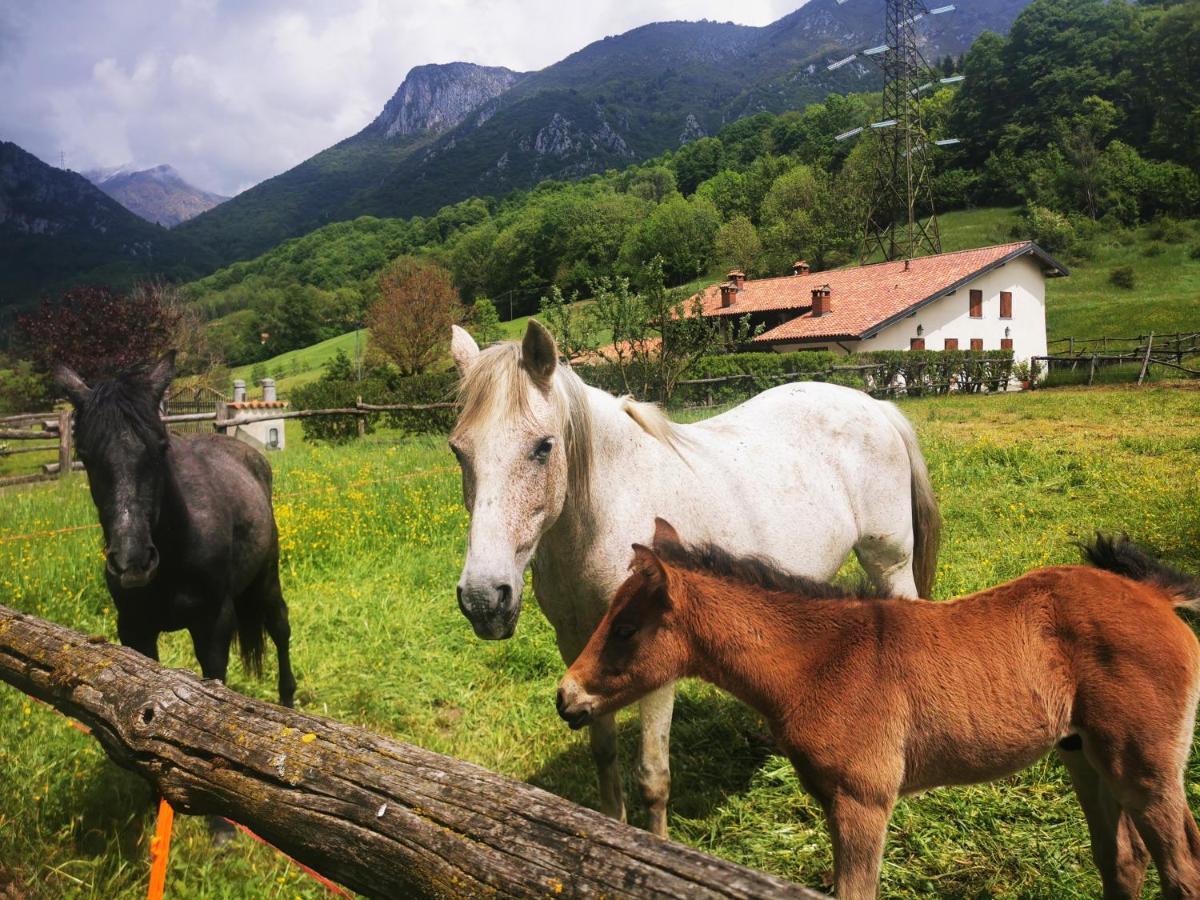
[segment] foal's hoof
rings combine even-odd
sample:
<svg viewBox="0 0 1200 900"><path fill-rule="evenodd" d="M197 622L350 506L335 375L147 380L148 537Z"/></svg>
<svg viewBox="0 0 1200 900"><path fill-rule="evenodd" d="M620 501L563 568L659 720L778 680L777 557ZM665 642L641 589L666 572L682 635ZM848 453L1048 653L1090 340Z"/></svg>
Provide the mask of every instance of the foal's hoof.
<svg viewBox="0 0 1200 900"><path fill-rule="evenodd" d="M237 831L232 824L220 816L210 815L206 819L212 845L218 849L228 844L236 837Z"/></svg>

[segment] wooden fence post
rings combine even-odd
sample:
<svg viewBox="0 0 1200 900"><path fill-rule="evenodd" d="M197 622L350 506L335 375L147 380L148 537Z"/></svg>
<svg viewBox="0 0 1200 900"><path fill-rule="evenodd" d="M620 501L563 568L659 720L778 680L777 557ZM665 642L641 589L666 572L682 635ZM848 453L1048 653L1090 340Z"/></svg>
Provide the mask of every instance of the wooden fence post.
<svg viewBox="0 0 1200 900"><path fill-rule="evenodd" d="M59 434L58 459L59 464L58 477L63 478L68 477L72 470L72 427L71 422L72 414L69 408L58 412L58 430Z"/></svg>
<svg viewBox="0 0 1200 900"><path fill-rule="evenodd" d="M360 438L364 437L366 433L366 418L365 414L359 414L356 418L356 428L357 436ZM356 407L362 405L363 399L361 395L358 395L356 399Z"/></svg>
<svg viewBox="0 0 1200 900"><path fill-rule="evenodd" d="M1138 386L1142 384L1146 375L1151 355L1154 339L1154 334L1152 331L1148 336L1145 353L1139 375L1137 381Z"/></svg>
<svg viewBox="0 0 1200 900"><path fill-rule="evenodd" d="M1093 352L1091 359L1087 384L1089 386L1093 385L1097 362L1096 354Z"/></svg>
<svg viewBox="0 0 1200 900"><path fill-rule="evenodd" d="M226 434L228 427L225 423L230 417L228 404L219 401L216 405L214 425L215 431L220 434Z"/></svg>

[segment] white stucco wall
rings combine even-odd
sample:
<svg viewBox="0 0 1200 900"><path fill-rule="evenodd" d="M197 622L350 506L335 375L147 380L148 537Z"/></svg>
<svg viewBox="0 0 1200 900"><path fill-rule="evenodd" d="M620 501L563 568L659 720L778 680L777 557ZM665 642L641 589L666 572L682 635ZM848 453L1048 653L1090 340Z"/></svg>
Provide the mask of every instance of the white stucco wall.
<svg viewBox="0 0 1200 900"><path fill-rule="evenodd" d="M285 449L285 419L267 417L262 419L238 426L238 431L244 431L267 449L272 450L276 449L280 450ZM271 430L276 430L276 442L272 442ZM242 414L251 413L254 411L246 410Z"/></svg>
<svg viewBox="0 0 1200 900"><path fill-rule="evenodd" d="M1045 281L1040 264L1027 255L994 269L881 331L875 337L857 341L822 341L775 345L774 349L781 352L819 347L835 352L910 349L910 339L918 337L917 328L922 325L926 350L944 350L946 338L958 338L960 349L969 350L971 338L982 338L984 350L999 350L1007 328L1013 341L1014 360L1023 360L1047 354L1045 318ZM969 298L971 289L981 289L983 300L983 318L971 318L969 314ZM1000 319L1000 291L1012 291L1012 318Z"/></svg>
<svg viewBox="0 0 1200 900"><path fill-rule="evenodd" d="M1047 354L1047 343L1045 321L1045 284L1041 266L1027 255L988 272L958 289L954 294L945 296L883 330L873 338L863 339L858 346L862 351L909 349L911 339L917 337L917 327L922 325L926 350L944 350L946 338L958 338L960 349L970 349L971 338L982 338L984 350L999 350L1007 328L1013 341L1014 360L1023 360ZM983 318L971 318L969 314L969 298L971 289L982 290ZM1001 291L1012 291L1012 317L1000 319L1000 295Z"/></svg>

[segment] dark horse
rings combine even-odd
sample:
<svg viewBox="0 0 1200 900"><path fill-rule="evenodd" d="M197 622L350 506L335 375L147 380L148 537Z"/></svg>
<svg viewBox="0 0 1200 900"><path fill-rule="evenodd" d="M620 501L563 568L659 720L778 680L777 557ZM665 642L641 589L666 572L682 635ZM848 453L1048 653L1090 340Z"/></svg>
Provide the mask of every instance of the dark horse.
<svg viewBox="0 0 1200 900"><path fill-rule="evenodd" d="M106 582L116 608L120 642L157 661L160 632L188 629L204 677L225 680L232 640L236 632L244 666L255 675L261 674L264 629L276 644L279 666L279 699L284 706L293 706L295 682L290 666L288 613L278 578L278 535L271 502L272 472L266 460L250 446L224 435L203 435L186 439L170 434L159 417L160 402L174 375L174 352L161 359L150 371L131 371L89 386L71 369L59 365L54 376L76 408L74 431L78 456L85 466L105 539Z"/></svg>

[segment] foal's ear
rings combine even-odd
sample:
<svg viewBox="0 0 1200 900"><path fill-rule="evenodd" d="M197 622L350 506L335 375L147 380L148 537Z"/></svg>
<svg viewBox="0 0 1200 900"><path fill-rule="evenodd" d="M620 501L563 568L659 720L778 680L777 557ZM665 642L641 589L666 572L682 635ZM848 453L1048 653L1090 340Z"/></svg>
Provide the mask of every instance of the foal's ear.
<svg viewBox="0 0 1200 900"><path fill-rule="evenodd" d="M66 393L72 404L78 408L85 404L90 398L92 391L75 371L67 365L61 363L56 365L53 371L53 377L55 381Z"/></svg>
<svg viewBox="0 0 1200 900"><path fill-rule="evenodd" d="M665 590L668 585L668 576L665 568L660 558L652 549L636 543L631 546L635 554L630 569L638 572L652 586Z"/></svg>
<svg viewBox="0 0 1200 900"><path fill-rule="evenodd" d="M535 381L544 385L550 383L558 364L558 351L554 338L546 328L534 319L530 319L522 343L522 365Z"/></svg>
<svg viewBox="0 0 1200 900"><path fill-rule="evenodd" d="M147 375L147 382L156 397L161 399L169 387L175 376L175 366L176 350L170 349L158 361Z"/></svg>
<svg viewBox="0 0 1200 900"><path fill-rule="evenodd" d="M469 332L457 325L452 325L451 354L457 370L460 376L465 375L480 353L479 346Z"/></svg>
<svg viewBox="0 0 1200 900"><path fill-rule="evenodd" d="M682 540L678 532L671 524L661 517L655 517L655 529L652 544L656 548L671 544L678 545L682 545Z"/></svg>

